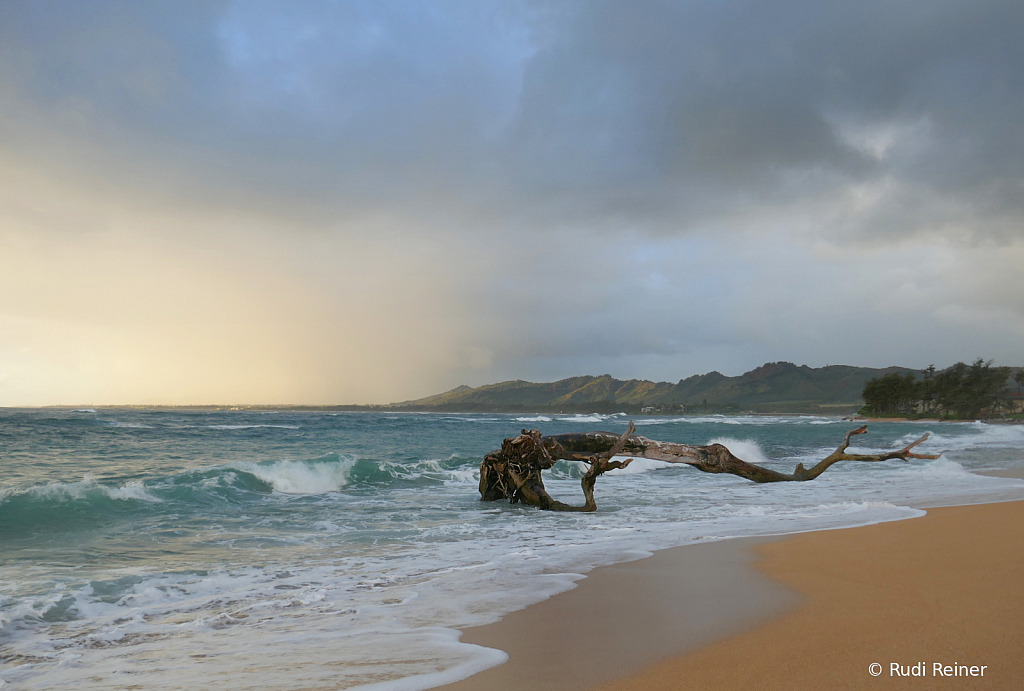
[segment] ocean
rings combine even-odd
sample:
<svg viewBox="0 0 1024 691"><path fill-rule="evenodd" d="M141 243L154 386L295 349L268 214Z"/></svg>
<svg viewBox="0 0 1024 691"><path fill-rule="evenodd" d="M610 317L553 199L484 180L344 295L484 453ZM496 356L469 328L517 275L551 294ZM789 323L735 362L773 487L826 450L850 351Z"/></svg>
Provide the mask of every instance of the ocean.
<svg viewBox="0 0 1024 691"><path fill-rule="evenodd" d="M353 688L411 691L433 687L500 663L504 652L459 643L459 629L488 622L570 587L596 566L640 558L655 550L702 541L860 525L918 516L922 507L1024 499L1024 481L978 475L974 471L1024 466L1024 426L971 423L874 423L853 449L890 450L931 431L921 453L943 453L940 459L838 464L813 482L757 485L734 476L705 474L687 466L640 460L597 480L597 514L544 513L518 504L480 502L477 487L481 457L524 428L538 428L546 434L599 429L622 433L628 415L399 414L371 412L135 410L131 409L0 409L0 688L150 689ZM636 417L638 433L654 439L696 444L723 443L742 459L788 471L826 456L856 423L818 416ZM560 462L544 475L550 493L563 501L582 504L580 464Z"/></svg>

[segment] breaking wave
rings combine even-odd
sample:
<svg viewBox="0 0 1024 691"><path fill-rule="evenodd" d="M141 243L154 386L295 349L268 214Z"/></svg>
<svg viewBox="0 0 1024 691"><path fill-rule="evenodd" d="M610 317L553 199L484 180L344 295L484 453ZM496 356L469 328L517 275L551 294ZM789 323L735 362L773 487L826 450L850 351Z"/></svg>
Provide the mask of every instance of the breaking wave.
<svg viewBox="0 0 1024 691"><path fill-rule="evenodd" d="M769 462L769 460L760 446L756 441L750 440L742 440L725 437L718 437L710 440L707 444L720 444L726 447L737 457L748 462L758 464L764 464Z"/></svg>
<svg viewBox="0 0 1024 691"><path fill-rule="evenodd" d="M332 455L309 461L277 461L261 463L249 462L237 462L226 467L249 474L270 486L274 491L286 494L320 494L338 491L349 483L349 476L356 459L350 456L343 457Z"/></svg>

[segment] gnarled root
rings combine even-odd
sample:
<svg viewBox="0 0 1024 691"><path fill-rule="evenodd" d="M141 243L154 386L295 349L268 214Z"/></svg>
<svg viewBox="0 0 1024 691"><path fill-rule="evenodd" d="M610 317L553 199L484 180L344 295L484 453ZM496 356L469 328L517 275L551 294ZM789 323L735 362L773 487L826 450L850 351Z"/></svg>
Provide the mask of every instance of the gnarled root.
<svg viewBox="0 0 1024 691"><path fill-rule="evenodd" d="M598 453L576 452L553 456L539 430L523 430L519 437L505 439L500 450L487 454L481 464L480 494L483 500L507 499L512 503L521 502L547 510L587 512L597 511L593 492L597 477L609 470L626 467L632 459L617 461L610 460L622 451L628 439L636 430L631 420L627 431L612 441L605 450ZM583 461L590 466L580 482L586 502L583 506L569 505L552 498L545 489L541 476L541 471L549 468L560 459Z"/></svg>

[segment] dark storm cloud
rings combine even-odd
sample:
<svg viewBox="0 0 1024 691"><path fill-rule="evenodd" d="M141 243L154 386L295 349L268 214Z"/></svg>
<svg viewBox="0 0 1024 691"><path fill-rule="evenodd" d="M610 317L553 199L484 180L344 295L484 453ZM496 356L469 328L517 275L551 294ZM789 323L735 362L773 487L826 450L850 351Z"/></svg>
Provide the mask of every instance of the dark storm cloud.
<svg viewBox="0 0 1024 691"><path fill-rule="evenodd" d="M670 209L664 220L686 224L689 210L722 212L736 204L788 202L847 185L891 178L962 200L977 215L1020 212L1024 157L1024 52L1016 30L1024 24L1024 8L1018 3L898 3L732 2L728 3L581 3L554 45L540 51L527 66L522 111L513 131L526 154L520 181L572 188L582 197L601 187L624 197L653 188ZM895 140L872 152L872 140L908 124L918 124L918 137ZM895 231L900 209L881 209L876 220ZM899 208L905 193L911 212L917 211L912 195L899 191L893 201Z"/></svg>
<svg viewBox="0 0 1024 691"><path fill-rule="evenodd" d="M920 208L941 197L950 208L923 218L927 228L970 220L1005 232L1021 211L1024 170L1024 49L1019 38L1024 8L1019 2L748 2L406 3L5 3L1 12L6 148L45 152L57 164L83 139L92 143L87 164L128 179L150 176L172 189L215 188L210 197L266 199L343 214L380 209L426 217L452 215L486 226L510 218L535 224L603 225L629 223L675 229L710 223L745 209L788 204L884 180L889 191L851 224L857 229L884 233L922 226Z"/></svg>

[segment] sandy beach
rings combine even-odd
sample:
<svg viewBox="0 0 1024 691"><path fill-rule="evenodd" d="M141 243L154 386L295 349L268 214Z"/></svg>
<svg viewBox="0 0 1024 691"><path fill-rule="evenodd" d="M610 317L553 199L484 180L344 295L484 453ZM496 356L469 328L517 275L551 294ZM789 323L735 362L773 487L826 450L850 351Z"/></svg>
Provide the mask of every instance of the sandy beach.
<svg viewBox="0 0 1024 691"><path fill-rule="evenodd" d="M636 673L668 657L767 622L796 606L803 599L794 591L759 574L751 567L757 555L749 548L766 541L762 538L744 538L662 550L645 559L594 569L576 588L511 614L496 623L467 630L460 640L506 651L510 661L442 689L446 691L499 691L528 688L571 691L591 689L605 681Z"/></svg>
<svg viewBox="0 0 1024 691"><path fill-rule="evenodd" d="M931 509L925 517L856 528L805 533L774 540L738 540L666 550L647 559L597 570L575 588L490 625L468 630L463 640L506 650L510 662L445 688L454 691L481 689L599 689L603 691L702 689L824 689L937 688L1024 689L1024 502L1003 503Z"/></svg>

